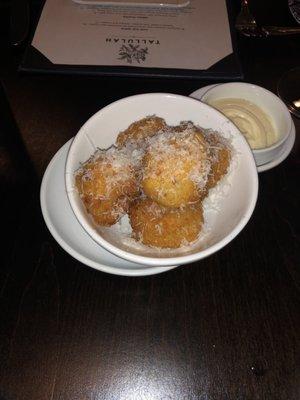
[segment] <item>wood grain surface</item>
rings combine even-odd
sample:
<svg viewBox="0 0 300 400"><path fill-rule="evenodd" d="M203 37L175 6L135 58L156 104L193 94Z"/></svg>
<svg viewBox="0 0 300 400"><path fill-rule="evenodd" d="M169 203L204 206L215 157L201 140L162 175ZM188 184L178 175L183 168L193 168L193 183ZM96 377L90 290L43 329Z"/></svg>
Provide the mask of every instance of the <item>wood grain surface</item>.
<svg viewBox="0 0 300 400"><path fill-rule="evenodd" d="M72 258L58 245L47 230L40 211L39 188L42 176L50 160L57 151L95 111L115 100L131 94L160 91L187 94L210 82L196 81L112 79L48 76L19 76L15 68L19 55L8 52L10 59L3 68L1 79L5 92L0 92L1 108L0 178L2 221L2 260L0 272L0 400L233 400L298 400L300 396L299 343L300 334L299 211L299 145L300 123L295 119L297 139L292 153L280 166L259 175L259 196L254 214L244 230L224 249L204 260L154 276L133 278L110 275L91 269ZM277 81L284 71L299 62L299 38L263 40L239 39L239 45L246 81L256 83L276 92Z"/></svg>

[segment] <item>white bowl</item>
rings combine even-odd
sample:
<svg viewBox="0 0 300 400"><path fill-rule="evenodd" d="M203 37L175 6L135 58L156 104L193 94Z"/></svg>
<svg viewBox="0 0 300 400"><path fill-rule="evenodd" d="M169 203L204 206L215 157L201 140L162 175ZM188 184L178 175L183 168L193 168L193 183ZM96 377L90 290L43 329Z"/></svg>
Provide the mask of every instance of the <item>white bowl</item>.
<svg viewBox="0 0 300 400"><path fill-rule="evenodd" d="M127 260L145 265L160 266L180 265L197 261L214 253L230 242L244 227L252 215L256 202L258 190L258 180L256 167L252 153L246 141L236 127L225 116L209 106L194 99L174 94L158 93L153 93L133 96L119 100L105 107L90 118L83 126L77 134L71 146L67 157L65 173L67 194L74 213L81 225L96 242L107 250L116 255ZM205 215L207 231L203 238L195 245L181 249L173 249L161 250L145 246L140 246L132 239L127 238L118 231L115 226L108 228L96 226L87 214L78 194L75 188L74 173L79 167L81 163L87 160L94 152L96 147L106 148L114 143L119 132L127 128L131 123L149 115L155 114L164 118L168 124L175 125L188 120L204 128L210 128L219 132L224 136L230 138L234 153L234 162L226 181L226 187L230 189L226 195L220 197L216 196L216 207L212 208L208 205Z"/></svg>
<svg viewBox="0 0 300 400"><path fill-rule="evenodd" d="M268 90L254 84L235 82L231 82L231 83L219 84L207 90L200 99L205 103L225 98L239 98L250 101L262 109L269 117L272 121L278 137L277 142L270 146L260 149L252 149L257 166L259 166L269 162L275 158L281 153L284 146L292 131L292 120L289 111L283 102L274 94Z"/></svg>

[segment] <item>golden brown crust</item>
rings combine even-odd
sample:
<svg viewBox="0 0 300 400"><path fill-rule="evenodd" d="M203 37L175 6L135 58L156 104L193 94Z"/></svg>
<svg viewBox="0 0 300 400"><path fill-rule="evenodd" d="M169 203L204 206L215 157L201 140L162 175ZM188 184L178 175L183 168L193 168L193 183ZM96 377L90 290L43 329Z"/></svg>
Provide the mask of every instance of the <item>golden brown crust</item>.
<svg viewBox="0 0 300 400"><path fill-rule="evenodd" d="M187 131L181 135L178 132L163 140L159 136L159 141L146 151L143 161L143 176L141 184L146 195L153 200L166 207L180 207L195 203L200 200L202 191L205 187L209 166L207 145L201 132L191 132Z"/></svg>
<svg viewBox="0 0 300 400"><path fill-rule="evenodd" d="M181 209L173 209L164 207L149 199L138 200L132 203L129 210L129 216L134 238L141 241L143 244L160 248L178 248L184 245L188 245L197 239L203 224L203 213L201 203L185 207Z"/></svg>
<svg viewBox="0 0 300 400"><path fill-rule="evenodd" d="M118 147L112 146L106 150L98 150L89 160L85 162L75 176L76 187L87 211L92 217L96 224L103 226L110 226L116 223L127 212L133 231L133 237L147 245L159 248L176 248L192 243L197 239L203 224L203 214L201 201L228 171L231 158L231 149L227 141L217 134L201 130L191 122L183 122L176 126L167 126L165 120L154 115L132 123L125 131L120 133L117 139Z"/></svg>
<svg viewBox="0 0 300 400"><path fill-rule="evenodd" d="M166 123L164 119L159 117L152 116L147 117L132 123L127 129L119 133L116 142L117 146L120 147L124 146L128 141L131 141L137 144L137 145L144 141L146 138L151 137L155 135L166 127Z"/></svg>
<svg viewBox="0 0 300 400"><path fill-rule="evenodd" d="M87 211L92 217L96 224L106 226L110 226L116 223L128 210L130 201L134 199L138 193L138 187L133 170L128 166L126 171L123 166L122 176L119 170L104 158L88 162L84 164L76 176L75 180L77 189Z"/></svg>
<svg viewBox="0 0 300 400"><path fill-rule="evenodd" d="M215 186L227 172L230 164L231 156L231 152L227 144L225 144L217 134L210 134L207 139L209 144L211 164L211 170L208 176L207 186L207 190Z"/></svg>

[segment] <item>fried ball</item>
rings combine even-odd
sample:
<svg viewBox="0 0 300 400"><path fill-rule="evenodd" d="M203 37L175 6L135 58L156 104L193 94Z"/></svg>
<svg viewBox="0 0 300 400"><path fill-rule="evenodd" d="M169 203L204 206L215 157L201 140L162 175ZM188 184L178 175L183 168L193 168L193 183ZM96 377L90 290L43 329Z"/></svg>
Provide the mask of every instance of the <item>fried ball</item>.
<svg viewBox="0 0 300 400"><path fill-rule="evenodd" d="M207 185L207 190L215 186L227 172L230 164L231 157L231 153L230 149L228 145L219 135L213 133L208 135L207 140L209 144L210 157L211 161L211 170L208 176Z"/></svg>
<svg viewBox="0 0 300 400"><path fill-rule="evenodd" d="M138 194L138 186L136 182L135 173L126 154L116 150L116 148L112 148L107 151L99 151L90 159L82 165L75 177L75 181L76 187L88 213L91 215L96 224L104 226L110 226L116 223L129 209L129 204Z"/></svg>
<svg viewBox="0 0 300 400"><path fill-rule="evenodd" d="M132 203L129 210L129 217L133 233L133 237L137 240L141 241L143 244L160 248L178 248L184 245L190 244L196 240L202 227L203 221L203 213L201 203L185 207L181 209L175 209L164 207L146 198Z"/></svg>
<svg viewBox="0 0 300 400"><path fill-rule="evenodd" d="M116 143L119 148L123 146L130 141L134 142L136 145L140 145L146 138L156 135L160 131L166 128L166 123L164 119L159 117L153 116L149 116L138 121L134 122L124 131L119 133L117 138Z"/></svg>
<svg viewBox="0 0 300 400"><path fill-rule="evenodd" d="M192 122L190 121L183 121L178 125L170 127L174 132L181 132L186 131L188 130L190 132L199 133L203 135L203 131Z"/></svg>
<svg viewBox="0 0 300 400"><path fill-rule="evenodd" d="M188 205L196 202L200 200L202 191L205 189L208 173L210 169L210 163L208 157L208 146L201 132L195 132L194 130L186 129L180 132L166 132L151 139L145 154L143 161L143 166L141 184L144 193L150 198L163 206L176 208Z"/></svg>

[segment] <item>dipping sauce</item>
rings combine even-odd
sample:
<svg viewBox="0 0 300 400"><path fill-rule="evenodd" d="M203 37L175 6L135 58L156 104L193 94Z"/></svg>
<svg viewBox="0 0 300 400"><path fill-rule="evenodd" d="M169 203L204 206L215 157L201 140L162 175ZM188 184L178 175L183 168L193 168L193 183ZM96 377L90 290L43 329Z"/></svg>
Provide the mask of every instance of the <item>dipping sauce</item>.
<svg viewBox="0 0 300 400"><path fill-rule="evenodd" d="M211 101L207 103L221 112L236 125L245 137L252 149L259 149L271 146L277 141L278 136L270 119L266 113L258 106L247 100L236 98L225 98Z"/></svg>

